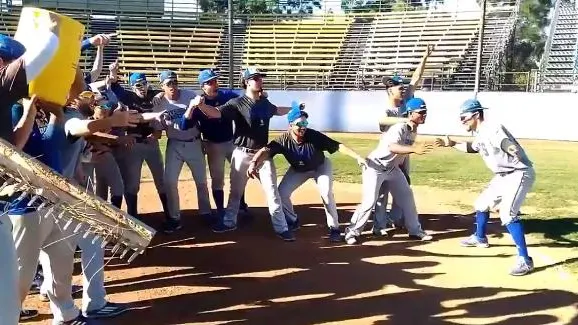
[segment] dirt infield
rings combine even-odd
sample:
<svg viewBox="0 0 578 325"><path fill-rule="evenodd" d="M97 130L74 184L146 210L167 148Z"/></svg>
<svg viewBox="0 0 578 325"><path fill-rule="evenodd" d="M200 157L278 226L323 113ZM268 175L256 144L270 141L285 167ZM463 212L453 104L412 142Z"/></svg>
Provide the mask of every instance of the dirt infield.
<svg viewBox="0 0 578 325"><path fill-rule="evenodd" d="M531 242L530 249L538 271L528 276L516 278L506 274L514 261L515 249L499 224L495 222L489 226L491 249L459 248L457 241L470 233L472 223L471 216L459 215L462 211L456 203L460 199L474 194L414 187L424 229L434 232L437 240L430 243L408 241L405 234L397 233L388 239L367 237L362 246L331 245L326 238L325 216L314 183L309 182L292 196L303 225L294 243L285 243L274 236L262 193L257 183L251 182L247 189L247 196L254 218L234 233L214 234L195 216L196 202L194 183L188 181L180 184L185 229L172 236L158 234L149 250L130 265L120 264L118 259L108 262L106 276L109 299L116 302L131 302L135 309L106 323L144 325L193 324L261 324L265 325L346 324L396 324L409 325L442 324L578 324L578 284L575 278L555 266L569 255L569 248L544 247ZM355 206L360 200L360 185L336 184L335 190L342 224L348 221ZM152 183L144 183L141 192L141 211L150 225L160 225L159 204ZM39 303L35 296L29 296L24 307L37 307L42 311L41 320L26 324L50 324L51 316L46 303Z"/></svg>

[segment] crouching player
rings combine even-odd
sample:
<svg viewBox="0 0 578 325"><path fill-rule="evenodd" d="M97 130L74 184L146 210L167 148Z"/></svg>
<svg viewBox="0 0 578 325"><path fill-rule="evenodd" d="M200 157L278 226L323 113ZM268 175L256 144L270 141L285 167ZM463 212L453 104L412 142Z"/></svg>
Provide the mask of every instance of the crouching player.
<svg viewBox="0 0 578 325"><path fill-rule="evenodd" d="M290 166L280 183L278 188L283 208L290 230L295 230L299 227L298 217L293 208L291 197L292 193L308 179L313 178L317 183L325 209L330 241L335 242L341 241L341 234L339 227L337 208L332 189L333 179L332 166L330 160L325 157L324 151L331 153L338 151L355 159L360 165L365 166L365 159L344 145L315 130L307 128L308 124L308 114L300 109L299 105L294 105L288 114L289 130L270 142L267 146L259 150L252 160L247 173L252 178L257 176L259 168L265 160L271 158L275 155L281 153L289 161Z"/></svg>
<svg viewBox="0 0 578 325"><path fill-rule="evenodd" d="M494 177L475 202L476 218L476 230L474 234L461 242L462 246L475 247L490 247L486 235L486 226L489 220L490 208L499 203L499 215L502 223L511 235L517 247L519 256L516 264L509 274L517 276L525 275L533 270L533 260L528 254L523 228L518 216L519 210L527 194L530 190L535 180L535 173L532 163L521 146L505 127L500 124L492 124L484 119L484 109L478 100L470 99L462 104L460 118L467 131L475 131L475 139L471 142L456 142L447 137L444 142L445 146L449 146L468 153L479 153L489 169L494 173Z"/></svg>

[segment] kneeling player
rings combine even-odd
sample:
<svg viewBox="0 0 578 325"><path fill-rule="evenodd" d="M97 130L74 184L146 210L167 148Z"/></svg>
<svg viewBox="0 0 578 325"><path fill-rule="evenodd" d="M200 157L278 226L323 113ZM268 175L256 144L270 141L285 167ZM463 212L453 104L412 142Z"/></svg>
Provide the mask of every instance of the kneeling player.
<svg viewBox="0 0 578 325"><path fill-rule="evenodd" d="M423 154L433 149L434 145L425 143L418 145L414 144L418 126L425 123L427 112L425 102L419 98L413 98L407 102L406 107L408 114L409 121L395 124L382 134L377 148L370 153L367 158L368 168L364 169L362 177L363 187L362 201L351 218L351 225L346 229L345 236L346 242L351 245L357 243L359 237L369 218L371 211L377 200L382 183L387 182L390 192L402 211L406 228L409 233L410 238L426 241L431 240L432 236L423 231L419 221L413 193L404 174L400 168L400 163L410 154ZM440 144L440 140L435 143Z"/></svg>
<svg viewBox="0 0 578 325"><path fill-rule="evenodd" d="M365 166L365 159L344 145L313 129L308 129L308 114L295 105L288 114L289 130L270 142L267 146L259 150L252 160L248 171L249 177L255 177L258 173L259 166L268 158L280 153L286 158L290 165L278 188L284 213L291 231L299 228L298 218L293 208L291 197L292 193L308 179L313 178L317 183L325 209L330 241L335 242L341 241L337 209L332 189L333 179L332 166L330 160L326 158L323 152L326 151L332 154L337 151L356 159L359 164Z"/></svg>
<svg viewBox="0 0 578 325"><path fill-rule="evenodd" d="M499 204L499 215L502 223L510 233L517 247L519 256L515 266L509 274L518 276L527 274L533 270L533 260L528 254L523 228L518 216L519 210L527 194L530 190L535 180L535 173L532 163L521 146L502 124L491 124L484 120L484 109L478 100L468 100L462 104L460 119L468 132L475 131L475 138L473 142L456 142L447 137L444 144L468 153L480 153L487 166L495 175L487 187L481 194L475 202L476 218L476 230L474 234L461 242L462 246L490 247L486 235L486 226L489 218L490 208Z"/></svg>

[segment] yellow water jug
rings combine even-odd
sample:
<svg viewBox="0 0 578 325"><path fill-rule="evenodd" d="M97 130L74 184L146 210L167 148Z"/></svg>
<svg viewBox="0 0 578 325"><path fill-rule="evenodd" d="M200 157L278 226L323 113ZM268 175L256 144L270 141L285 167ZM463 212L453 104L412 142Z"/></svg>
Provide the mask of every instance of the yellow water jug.
<svg viewBox="0 0 578 325"><path fill-rule="evenodd" d="M42 55L52 55L41 61L47 62L35 79L29 81L29 93L37 95L41 100L65 106L70 88L75 78L80 58L80 48L85 29L83 24L69 17L43 9L31 7L26 7L22 9L16 33L14 38L24 45L28 51L33 51ZM39 42L38 35L46 35L51 30L57 39L57 46L55 51L43 51L40 47L47 46L46 42Z"/></svg>

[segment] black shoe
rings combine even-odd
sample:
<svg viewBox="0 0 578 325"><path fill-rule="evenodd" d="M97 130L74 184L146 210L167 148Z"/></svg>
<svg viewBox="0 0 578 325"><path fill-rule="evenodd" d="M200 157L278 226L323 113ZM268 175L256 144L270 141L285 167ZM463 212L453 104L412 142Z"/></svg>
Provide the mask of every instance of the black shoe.
<svg viewBox="0 0 578 325"><path fill-rule="evenodd" d="M39 314L40 313L36 310L26 309L22 309L20 313L20 317L19 319L20 321L24 321L32 319L38 316Z"/></svg>
<svg viewBox="0 0 578 325"><path fill-rule="evenodd" d="M183 228L179 220L169 219L162 224L162 231L166 234L171 234Z"/></svg>
<svg viewBox="0 0 578 325"><path fill-rule="evenodd" d="M287 220L288 229L293 232L299 229L300 229L300 223L298 218L293 221L287 219L286 222Z"/></svg>
<svg viewBox="0 0 578 325"><path fill-rule="evenodd" d="M341 242L343 241L340 230L336 228L330 228L329 233L329 238L330 242L336 243Z"/></svg>

